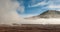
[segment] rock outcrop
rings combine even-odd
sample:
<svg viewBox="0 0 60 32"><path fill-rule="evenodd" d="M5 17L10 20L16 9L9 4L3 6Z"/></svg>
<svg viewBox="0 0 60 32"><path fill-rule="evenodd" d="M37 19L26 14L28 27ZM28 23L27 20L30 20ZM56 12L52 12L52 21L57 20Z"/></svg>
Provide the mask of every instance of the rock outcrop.
<svg viewBox="0 0 60 32"><path fill-rule="evenodd" d="M27 18L25 19L32 19L43 18L60 18L60 11L53 10L49 10L39 15Z"/></svg>

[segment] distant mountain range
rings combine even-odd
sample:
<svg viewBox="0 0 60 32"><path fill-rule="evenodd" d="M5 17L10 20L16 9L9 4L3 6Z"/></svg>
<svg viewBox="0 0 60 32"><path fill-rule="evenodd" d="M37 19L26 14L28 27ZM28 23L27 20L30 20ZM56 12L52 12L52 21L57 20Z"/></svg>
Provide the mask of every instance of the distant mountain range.
<svg viewBox="0 0 60 32"><path fill-rule="evenodd" d="M32 19L43 18L60 18L60 11L53 10L49 10L39 15L27 18L25 19Z"/></svg>

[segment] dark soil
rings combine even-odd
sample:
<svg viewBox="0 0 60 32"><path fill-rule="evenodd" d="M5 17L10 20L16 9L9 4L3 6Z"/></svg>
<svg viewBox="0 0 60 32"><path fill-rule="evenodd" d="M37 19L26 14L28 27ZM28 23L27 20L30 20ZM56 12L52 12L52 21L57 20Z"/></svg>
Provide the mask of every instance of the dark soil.
<svg viewBox="0 0 60 32"><path fill-rule="evenodd" d="M25 25L18 26L12 25L14 26L5 25L7 26L3 25L1 26L0 24L0 32L60 32L60 25L44 25L32 24L23 24Z"/></svg>

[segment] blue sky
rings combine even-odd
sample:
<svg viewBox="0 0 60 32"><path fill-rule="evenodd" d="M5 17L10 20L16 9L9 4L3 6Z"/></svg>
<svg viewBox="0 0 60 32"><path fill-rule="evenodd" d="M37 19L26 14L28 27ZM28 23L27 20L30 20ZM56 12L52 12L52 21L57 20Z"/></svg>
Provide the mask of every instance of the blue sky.
<svg viewBox="0 0 60 32"><path fill-rule="evenodd" d="M25 17L35 16L40 14L48 10L55 10L60 11L60 0L56 1L58 0L18 0L18 1L20 5L21 8L21 6L25 8L22 8L23 11L21 13L20 9L17 9L18 14L22 15L23 17L27 16Z"/></svg>

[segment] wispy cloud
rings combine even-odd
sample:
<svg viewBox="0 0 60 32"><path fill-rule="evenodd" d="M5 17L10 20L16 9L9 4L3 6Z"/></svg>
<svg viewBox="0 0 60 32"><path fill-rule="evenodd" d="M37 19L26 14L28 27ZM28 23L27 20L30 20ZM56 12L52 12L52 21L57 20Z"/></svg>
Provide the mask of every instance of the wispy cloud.
<svg viewBox="0 0 60 32"><path fill-rule="evenodd" d="M36 7L42 5L46 5L47 3L43 1L44 2L40 2L31 6L28 7Z"/></svg>
<svg viewBox="0 0 60 32"><path fill-rule="evenodd" d="M49 8L53 8L51 9L56 8L60 8L60 5L49 5Z"/></svg>
<svg viewBox="0 0 60 32"><path fill-rule="evenodd" d="M50 10L59 10L60 8L60 0L56 1L58 0L47 0L40 2L30 6L28 7L35 7L40 6L44 6L44 7L41 8L47 7L49 11ZM44 5L48 5L46 6ZM47 1L49 2L46 2Z"/></svg>
<svg viewBox="0 0 60 32"><path fill-rule="evenodd" d="M48 4L50 5L47 6L48 10L55 10L60 11L60 0L56 1L58 0L50 0Z"/></svg>

